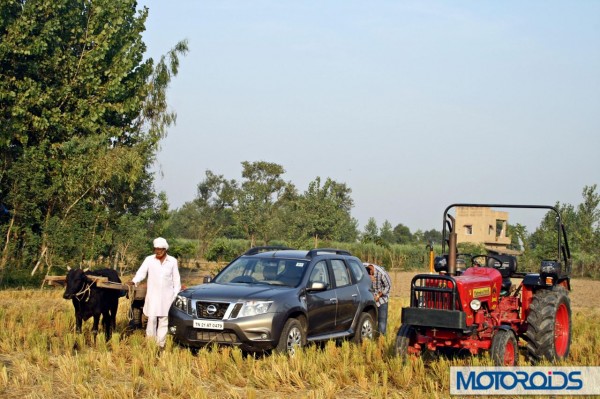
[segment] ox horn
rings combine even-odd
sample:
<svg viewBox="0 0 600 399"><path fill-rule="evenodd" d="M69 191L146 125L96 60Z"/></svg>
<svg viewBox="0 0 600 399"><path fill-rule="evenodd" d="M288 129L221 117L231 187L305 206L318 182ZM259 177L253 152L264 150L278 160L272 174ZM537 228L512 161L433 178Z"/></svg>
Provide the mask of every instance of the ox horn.
<svg viewBox="0 0 600 399"><path fill-rule="evenodd" d="M67 266L67 271L70 271L71 269L71 267L69 266Z"/></svg>
<svg viewBox="0 0 600 399"><path fill-rule="evenodd" d="M85 273L89 271L91 269L87 268L86 268L82 271Z"/></svg>

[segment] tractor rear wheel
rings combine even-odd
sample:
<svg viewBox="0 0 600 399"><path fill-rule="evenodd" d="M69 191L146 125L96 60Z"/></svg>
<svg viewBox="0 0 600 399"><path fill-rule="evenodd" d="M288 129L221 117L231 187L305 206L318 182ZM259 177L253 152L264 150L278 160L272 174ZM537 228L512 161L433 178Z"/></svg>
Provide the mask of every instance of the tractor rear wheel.
<svg viewBox="0 0 600 399"><path fill-rule="evenodd" d="M493 361L496 366L516 366L518 362L518 344L514 333L510 330L499 329L493 337L490 351L490 355Z"/></svg>
<svg viewBox="0 0 600 399"><path fill-rule="evenodd" d="M555 286L550 289L540 289L534 293L527 319L528 327L525 335L527 342L527 347L529 355L532 360L538 361L545 359L552 361L560 360L564 359L568 356L571 342L571 331L572 333L570 300L568 296L568 292L563 286Z"/></svg>
<svg viewBox="0 0 600 399"><path fill-rule="evenodd" d="M397 334L395 349L396 356L403 358L407 358L409 354L409 346L414 343L416 331L412 325L402 324Z"/></svg>

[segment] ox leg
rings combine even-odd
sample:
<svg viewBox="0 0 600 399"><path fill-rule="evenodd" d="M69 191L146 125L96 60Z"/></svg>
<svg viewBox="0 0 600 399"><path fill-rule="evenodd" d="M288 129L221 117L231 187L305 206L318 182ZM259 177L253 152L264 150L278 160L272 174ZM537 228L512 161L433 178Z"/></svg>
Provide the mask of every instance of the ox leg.
<svg viewBox="0 0 600 399"><path fill-rule="evenodd" d="M80 303L78 299L74 298L72 300L75 312L76 324L76 333L81 333L82 331L82 327L83 317Z"/></svg>
<svg viewBox="0 0 600 399"><path fill-rule="evenodd" d="M82 317L80 314L76 314L76 333L81 333L82 331Z"/></svg>
<svg viewBox="0 0 600 399"><path fill-rule="evenodd" d="M105 335L105 339L106 341L110 340L111 336L111 330L113 323L113 318L111 317L111 313L110 309L106 309L103 313L103 320L102 318Z"/></svg>
<svg viewBox="0 0 600 399"><path fill-rule="evenodd" d="M118 309L118 299L117 299L112 307L111 311L111 315L112 329L115 330L116 330L116 320Z"/></svg>
<svg viewBox="0 0 600 399"><path fill-rule="evenodd" d="M94 335L94 336L98 333L99 327L100 314L94 314L93 317L93 323L92 332Z"/></svg>

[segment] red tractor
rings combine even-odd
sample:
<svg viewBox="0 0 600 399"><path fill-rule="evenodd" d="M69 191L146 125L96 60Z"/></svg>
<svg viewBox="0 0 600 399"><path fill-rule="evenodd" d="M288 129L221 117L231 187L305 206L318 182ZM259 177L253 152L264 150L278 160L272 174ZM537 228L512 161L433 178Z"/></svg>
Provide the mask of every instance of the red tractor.
<svg viewBox="0 0 600 399"><path fill-rule="evenodd" d="M435 258L435 273L415 275L411 283L410 306L402 309L401 326L397 334L395 350L397 355L404 357L450 350L467 351L475 355L488 350L495 365L515 366L518 360L519 339L526 343L529 358L534 361L545 359L552 361L564 359L568 356L571 342L571 313L569 296L570 286L571 261L566 232L558 210L550 206L525 205L454 204L446 208L444 216L442 255ZM457 207L548 209L556 214L557 237L556 258L542 260L539 273L519 273L515 256L503 254L470 255L466 256L458 253L455 220L448 212ZM469 261L472 266L466 269L460 267ZM517 285L514 279L521 279Z"/></svg>

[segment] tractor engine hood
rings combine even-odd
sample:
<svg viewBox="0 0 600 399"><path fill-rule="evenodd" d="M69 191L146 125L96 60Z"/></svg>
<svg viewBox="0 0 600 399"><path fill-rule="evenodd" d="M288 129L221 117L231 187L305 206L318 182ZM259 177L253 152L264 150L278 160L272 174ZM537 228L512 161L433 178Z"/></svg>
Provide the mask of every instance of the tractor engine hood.
<svg viewBox="0 0 600 399"><path fill-rule="evenodd" d="M461 276L454 277L460 297L462 307L467 313L471 313L470 302L474 299L481 301L482 305L487 303L487 307L490 311L495 309L498 305L499 296L502 284L502 277L499 271L493 268L481 267L472 267L463 272Z"/></svg>

